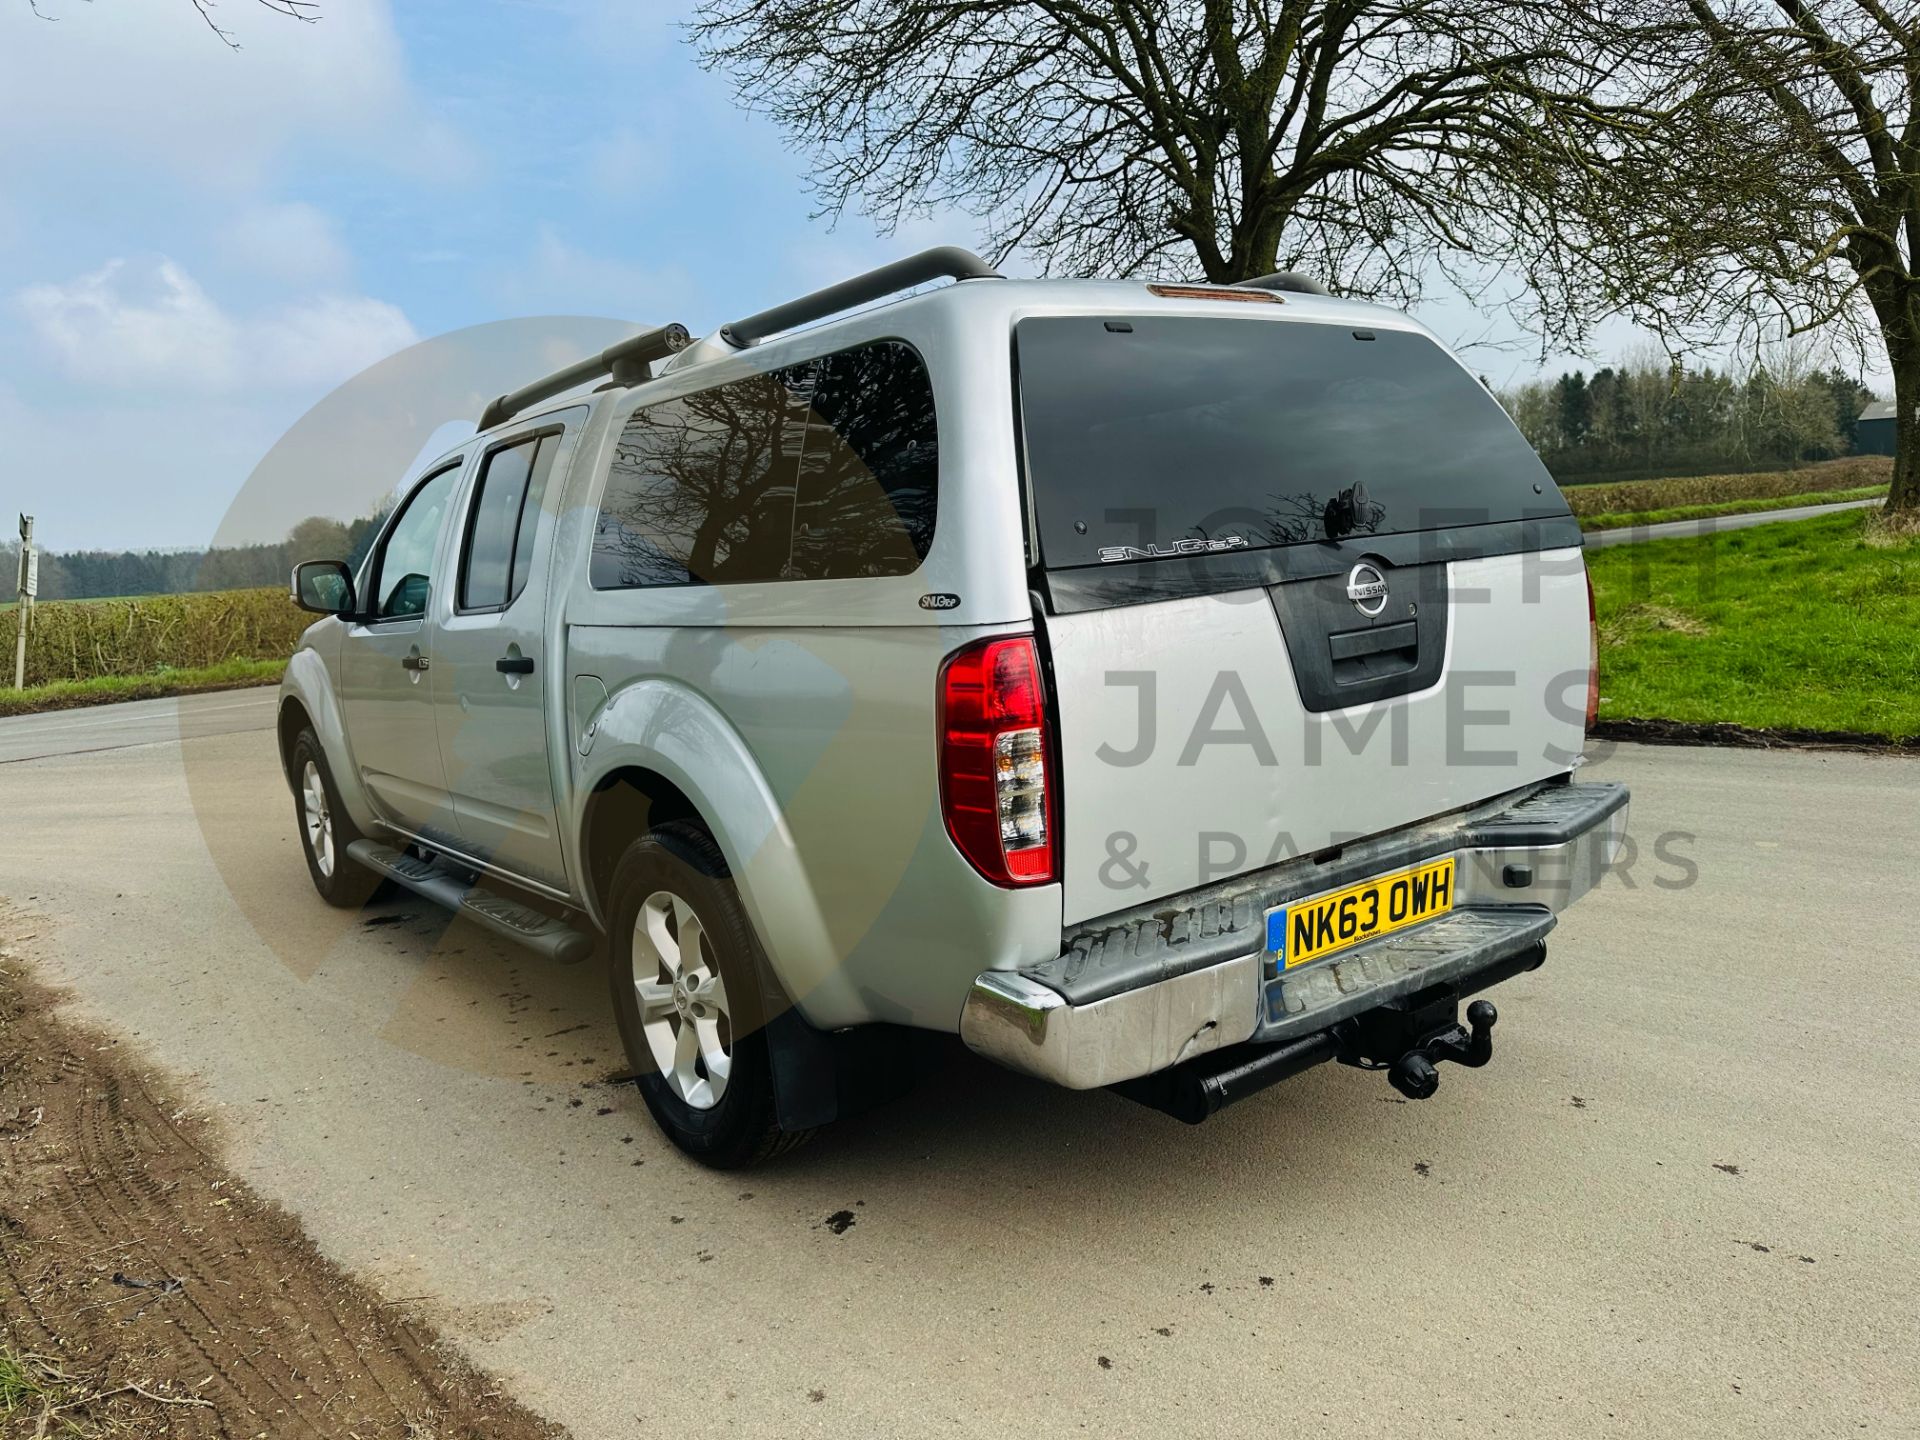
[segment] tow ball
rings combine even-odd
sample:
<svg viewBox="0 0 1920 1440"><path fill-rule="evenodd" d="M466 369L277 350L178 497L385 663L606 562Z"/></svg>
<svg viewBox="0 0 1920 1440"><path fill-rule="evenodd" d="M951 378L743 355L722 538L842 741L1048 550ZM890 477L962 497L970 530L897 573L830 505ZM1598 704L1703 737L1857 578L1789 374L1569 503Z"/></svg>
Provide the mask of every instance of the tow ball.
<svg viewBox="0 0 1920 1440"><path fill-rule="evenodd" d="M1475 1068L1486 1065L1492 1057L1492 1030L1499 1016L1493 1002L1475 999L1467 1008L1465 1026L1453 1021L1428 1030L1418 1023L1432 1014L1383 1012L1363 1017L1340 1036L1344 1043L1340 1062L1365 1069L1385 1069L1390 1085L1409 1100L1429 1099L1439 1088L1439 1063L1451 1062Z"/></svg>
<svg viewBox="0 0 1920 1440"><path fill-rule="evenodd" d="M1488 1000L1477 1000L1468 1005L1467 1016L1469 1029L1456 1023L1430 1036L1395 1060L1388 1069L1388 1082L1408 1099L1424 1099L1434 1094L1439 1086L1438 1062L1449 1061L1476 1068L1483 1066L1492 1058L1492 1029L1498 1018L1496 1007Z"/></svg>

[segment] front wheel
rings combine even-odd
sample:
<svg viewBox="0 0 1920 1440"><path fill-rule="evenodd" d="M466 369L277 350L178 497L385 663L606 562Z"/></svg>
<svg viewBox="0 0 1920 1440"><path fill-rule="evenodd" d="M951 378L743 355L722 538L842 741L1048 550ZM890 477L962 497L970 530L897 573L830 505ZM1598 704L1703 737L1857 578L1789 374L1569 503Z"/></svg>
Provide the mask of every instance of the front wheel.
<svg viewBox="0 0 1920 1440"><path fill-rule="evenodd" d="M619 1029L642 1095L658 1127L686 1154L716 1169L740 1168L791 1149L807 1137L778 1129L764 1022L759 946L718 846L703 827L674 821L633 842L617 863L611 881L608 919L610 983Z"/></svg>
<svg viewBox="0 0 1920 1440"><path fill-rule="evenodd" d="M345 848L361 835L341 804L316 735L309 729L299 733L290 755L296 817L304 853L314 887L327 904L341 908L358 908L372 897L381 879L348 857Z"/></svg>

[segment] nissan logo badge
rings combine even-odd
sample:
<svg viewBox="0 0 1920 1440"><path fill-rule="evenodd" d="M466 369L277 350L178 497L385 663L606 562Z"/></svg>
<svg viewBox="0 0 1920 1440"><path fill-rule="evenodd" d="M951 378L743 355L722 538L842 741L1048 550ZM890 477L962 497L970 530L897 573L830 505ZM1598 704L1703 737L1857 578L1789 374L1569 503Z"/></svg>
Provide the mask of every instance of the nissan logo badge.
<svg viewBox="0 0 1920 1440"><path fill-rule="evenodd" d="M1346 594L1361 614L1370 618L1379 616L1386 607L1388 599L1388 585L1382 572L1371 563L1361 562L1354 566L1347 577Z"/></svg>

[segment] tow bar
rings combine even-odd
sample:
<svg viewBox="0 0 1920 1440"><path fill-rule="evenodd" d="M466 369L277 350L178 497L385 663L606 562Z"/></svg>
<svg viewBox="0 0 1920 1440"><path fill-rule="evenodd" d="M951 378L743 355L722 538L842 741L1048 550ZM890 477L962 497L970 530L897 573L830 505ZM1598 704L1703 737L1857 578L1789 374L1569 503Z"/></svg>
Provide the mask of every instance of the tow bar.
<svg viewBox="0 0 1920 1440"><path fill-rule="evenodd" d="M1452 1019L1457 998L1451 991L1414 1010L1383 1009L1360 1017L1347 1025L1334 1027L1343 1049L1336 1057L1343 1064L1368 1070L1386 1069L1388 1082L1408 1100L1431 1098L1440 1085L1438 1064L1449 1061L1476 1069L1489 1063L1493 1052L1492 1030L1499 1016L1492 1002L1478 999L1468 1006L1466 1027ZM1425 1027L1444 1010L1447 1021L1430 1029Z"/></svg>
<svg viewBox="0 0 1920 1440"><path fill-rule="evenodd" d="M1174 1067L1109 1087L1129 1099L1196 1125L1226 1106L1329 1060L1361 1069L1386 1071L1388 1081L1401 1095L1413 1100L1429 1098L1439 1089L1439 1064L1450 1062L1478 1069L1492 1059L1492 1031L1499 1015L1490 1000L1473 1000L1467 1007L1465 1025L1458 1022L1459 1003L1467 996L1543 964L1547 947L1539 942L1465 977L1418 991L1305 1036L1275 1044L1248 1043L1208 1054Z"/></svg>

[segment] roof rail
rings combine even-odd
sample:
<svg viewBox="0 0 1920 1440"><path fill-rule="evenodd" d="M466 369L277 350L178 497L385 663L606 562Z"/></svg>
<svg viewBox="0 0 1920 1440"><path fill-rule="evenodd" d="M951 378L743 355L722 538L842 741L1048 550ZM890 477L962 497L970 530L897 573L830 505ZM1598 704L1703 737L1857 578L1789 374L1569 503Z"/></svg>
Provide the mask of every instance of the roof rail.
<svg viewBox="0 0 1920 1440"><path fill-rule="evenodd" d="M950 277L954 279L999 278L999 273L974 253L956 246L942 246L927 250L721 327L718 335L735 349L748 348L775 334L878 300L937 278Z"/></svg>
<svg viewBox="0 0 1920 1440"><path fill-rule="evenodd" d="M610 376L614 386L630 386L651 378L650 360L663 359L689 346L692 335L682 324L671 323L639 333L583 360L493 400L482 413L477 427L482 432L501 424L528 407L603 376Z"/></svg>
<svg viewBox="0 0 1920 1440"><path fill-rule="evenodd" d="M1283 271L1235 283L1234 288L1244 288L1326 295L1332 295L1326 286L1316 279L1299 272Z"/></svg>

